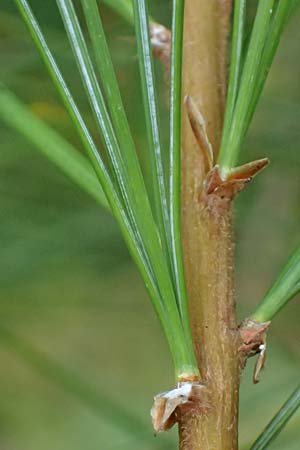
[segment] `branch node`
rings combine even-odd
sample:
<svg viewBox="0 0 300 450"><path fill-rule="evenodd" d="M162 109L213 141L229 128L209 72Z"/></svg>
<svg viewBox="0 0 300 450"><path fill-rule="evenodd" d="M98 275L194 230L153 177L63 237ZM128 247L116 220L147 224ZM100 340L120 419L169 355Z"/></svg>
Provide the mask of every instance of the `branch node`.
<svg viewBox="0 0 300 450"><path fill-rule="evenodd" d="M271 322L266 322L260 323L255 321L251 319L247 319L240 325L239 329L242 342L238 350L240 354L242 367L245 366L248 358L253 356L258 355L254 370L253 376L253 380L254 384L258 383L261 370L264 368L266 359L267 337L267 332L270 326Z"/></svg>
<svg viewBox="0 0 300 450"><path fill-rule="evenodd" d="M241 191L244 189L247 184L251 182L256 175L269 164L269 160L267 158L263 158L232 169L227 174L222 174L218 165L215 165L206 175L203 185L203 189L201 198L206 204L210 196L216 197L228 203Z"/></svg>
<svg viewBox="0 0 300 450"><path fill-rule="evenodd" d="M203 393L206 387L200 383L186 382L179 382L175 389L158 394L154 398L154 403L151 410L151 414L153 426L156 433L167 431L179 420L180 410L183 407L192 410L199 407L200 404L204 406L203 397Z"/></svg>

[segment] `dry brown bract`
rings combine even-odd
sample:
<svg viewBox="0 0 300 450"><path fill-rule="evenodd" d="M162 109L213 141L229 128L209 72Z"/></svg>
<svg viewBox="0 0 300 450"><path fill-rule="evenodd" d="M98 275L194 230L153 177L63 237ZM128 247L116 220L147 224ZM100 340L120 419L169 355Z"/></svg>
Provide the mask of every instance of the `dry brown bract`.
<svg viewBox="0 0 300 450"><path fill-rule="evenodd" d="M202 384L188 382L178 383L178 387L170 391L167 391L157 395L154 398L154 403L151 412L152 421L155 432L163 432L169 430L178 420L178 416L179 408L184 405L192 408L200 403L203 391L205 388Z"/></svg>
<svg viewBox="0 0 300 450"><path fill-rule="evenodd" d="M240 334L242 341L239 351L241 356L242 366L245 366L247 359L252 356L259 355L255 367L253 377L253 382L258 383L261 369L264 367L266 359L266 342L267 332L270 326L271 322L259 323L251 319L247 319L240 325Z"/></svg>

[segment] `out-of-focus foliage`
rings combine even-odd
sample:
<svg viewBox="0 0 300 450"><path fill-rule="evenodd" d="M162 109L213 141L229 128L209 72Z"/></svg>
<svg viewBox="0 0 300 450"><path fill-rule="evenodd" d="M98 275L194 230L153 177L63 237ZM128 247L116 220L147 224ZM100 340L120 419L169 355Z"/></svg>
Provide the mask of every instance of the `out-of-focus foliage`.
<svg viewBox="0 0 300 450"><path fill-rule="evenodd" d="M0 449L28 450L131 449L162 449L161 438L151 440L152 433L148 411L154 394L169 386L173 376L170 358L155 316L151 308L141 281L131 262L113 219L39 155L19 136L0 123L0 240L1 250L0 265L1 321L25 338L111 395L112 399L149 423L149 445L121 430L34 371L0 341ZM300 34L298 13L288 26L243 152L243 161L269 156L273 164L239 197L236 214L236 276L240 318L249 314L271 283L289 254L300 240L300 130L300 64L297 59ZM251 362L245 371L241 399L241 448L245 450L299 382L300 358L300 337L299 326L300 304L297 298L274 321L270 334L267 367L258 386L251 385ZM0 80L9 86L39 117L44 119L78 147L77 137L57 97L40 60L10 0L2 0L0 8ZM145 143L145 124L136 119L143 116L136 53L132 28L103 7L104 19L132 129L139 145ZM31 0L53 49L88 121L92 121L56 8L51 0ZM271 449L299 450L299 412L273 445ZM152 15L167 23L170 17L164 17L165 2L153 1Z"/></svg>

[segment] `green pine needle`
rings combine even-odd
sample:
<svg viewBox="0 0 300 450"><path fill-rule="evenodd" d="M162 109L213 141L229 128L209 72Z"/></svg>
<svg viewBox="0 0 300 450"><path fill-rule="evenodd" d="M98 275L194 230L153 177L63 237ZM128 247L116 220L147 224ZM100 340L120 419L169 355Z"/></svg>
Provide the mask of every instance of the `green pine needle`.
<svg viewBox="0 0 300 450"><path fill-rule="evenodd" d="M300 385L293 393L274 417L265 429L252 446L250 450L263 450L270 447L269 446L284 428L288 422L300 406Z"/></svg>
<svg viewBox="0 0 300 450"><path fill-rule="evenodd" d="M141 80L148 141L148 150L147 155L149 159L149 165L152 178L152 185L154 204L154 210L161 237L166 259L169 259L170 235L170 223L168 211L168 206L164 174L161 138L160 136L157 97L154 75L150 37L150 32L147 3L145 0L133 0L134 10L135 25Z"/></svg>
<svg viewBox="0 0 300 450"><path fill-rule="evenodd" d="M231 58L229 78L227 98L226 108L223 129L221 149L225 148L223 142L226 142L230 129L239 88L242 65L243 57L243 46L245 29L246 9L246 0L236 0L234 3L234 16L232 36L232 41ZM222 156L220 154L220 161Z"/></svg>
<svg viewBox="0 0 300 450"><path fill-rule="evenodd" d="M89 2L82 0L90 35L94 49L97 68L103 90L101 88L71 0L57 0L58 5L82 80L108 157L109 169L107 168L94 143L37 23L26 0L15 0L17 5L61 97L78 131L91 162L132 256L140 271L166 335L174 361L176 375L183 373L199 374L192 345L191 330L186 326L187 320L183 321L178 306L169 260L163 249L163 232L157 225L152 214L152 210L125 113L107 46L98 9L95 1ZM144 60L146 80L153 80L153 74L147 72L150 59ZM146 107L150 118L154 110L148 101ZM155 95L148 99L155 102ZM155 124L158 133L158 120Z"/></svg>
<svg viewBox="0 0 300 450"><path fill-rule="evenodd" d="M153 219L150 206L145 187L140 174L137 170L137 158L135 153L131 151L131 147L124 148L122 152L109 116L103 95L99 86L79 24L75 11L72 0L56 0L59 8L73 51L98 127L101 136L105 145L122 197L135 234L136 249L143 258L144 265L148 270L147 285L150 273L153 285L155 284L156 292L151 297L168 338L174 361L176 372L181 372L183 368L190 367L190 356L186 349L186 344L183 334L182 326L173 290L172 283L162 248L156 225ZM110 98L110 108L118 108L112 104L112 98ZM105 75L109 76L109 72Z"/></svg>
<svg viewBox="0 0 300 450"><path fill-rule="evenodd" d="M189 322L188 303L185 282L181 234L181 132L181 115L182 93L182 65L183 43L184 0L173 0L172 29L171 58L170 85L170 197L169 201L171 234L171 249L173 276L175 281L179 307L184 325L187 333L190 327Z"/></svg>
<svg viewBox="0 0 300 450"><path fill-rule="evenodd" d="M259 2L253 26L249 43L246 50L244 39L245 17L246 0L237 0L235 4L233 33L232 38L232 51L229 83L224 125L218 161L224 177L236 165L240 151L263 88L282 34L288 18L298 4L295 0L290 1L282 0L276 2L269 0Z"/></svg>
<svg viewBox="0 0 300 450"><path fill-rule="evenodd" d="M300 292L300 247L297 247L278 277L270 289L257 307L255 311L251 316L252 319L258 322L264 322L272 320L277 313L296 295Z"/></svg>
<svg viewBox="0 0 300 450"><path fill-rule="evenodd" d="M219 156L219 164L223 173L227 173L236 164L238 155L245 133L245 124L249 111L249 107L256 84L258 75L263 69L260 64L266 39L268 34L274 0L265 0L259 2L248 48L243 68L237 97L233 115L229 128L228 135L225 133L225 140L223 140ZM242 32L235 34L234 39L238 40ZM237 46L233 43L233 49Z"/></svg>
<svg viewBox="0 0 300 450"><path fill-rule="evenodd" d="M299 4L299 0L293 0L289 1L283 0L279 0L275 10L273 16L268 36L265 45L261 63L262 70L259 73L253 94L245 127L247 129L249 126L265 83L280 41L280 38L288 19L292 13Z"/></svg>
<svg viewBox="0 0 300 450"><path fill-rule="evenodd" d="M17 6L40 54L52 79L57 90L60 95L67 110L77 130L95 170L109 203L113 213L117 220L130 252L140 271L152 298L156 299L160 297L157 290L156 284L148 264L140 250L140 244L137 240L136 235L128 219L127 214L102 160L99 155L98 151L68 88L56 63L34 16L28 4L27 0L14 0ZM164 312L161 307L158 311L159 316L163 321L165 316Z"/></svg>

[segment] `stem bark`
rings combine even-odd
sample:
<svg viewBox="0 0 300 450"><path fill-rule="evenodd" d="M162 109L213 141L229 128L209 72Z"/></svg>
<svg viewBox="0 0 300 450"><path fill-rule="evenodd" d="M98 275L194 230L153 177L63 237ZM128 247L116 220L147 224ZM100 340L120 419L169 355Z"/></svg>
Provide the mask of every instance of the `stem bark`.
<svg viewBox="0 0 300 450"><path fill-rule="evenodd" d="M191 129L186 112L183 110L182 139L182 226L185 267L193 338L198 362L207 390L207 402L195 408L182 410L179 419L180 450L238 450L238 399L240 375L240 366L238 353L239 337L236 323L233 274L232 201L217 194L204 195L203 185L206 175L203 162L203 158ZM207 134L214 150L215 160L219 149L223 118L226 83L227 36L231 5L231 1L221 0L186 0L185 5L184 51L183 60L183 95L191 95L206 121Z"/></svg>

